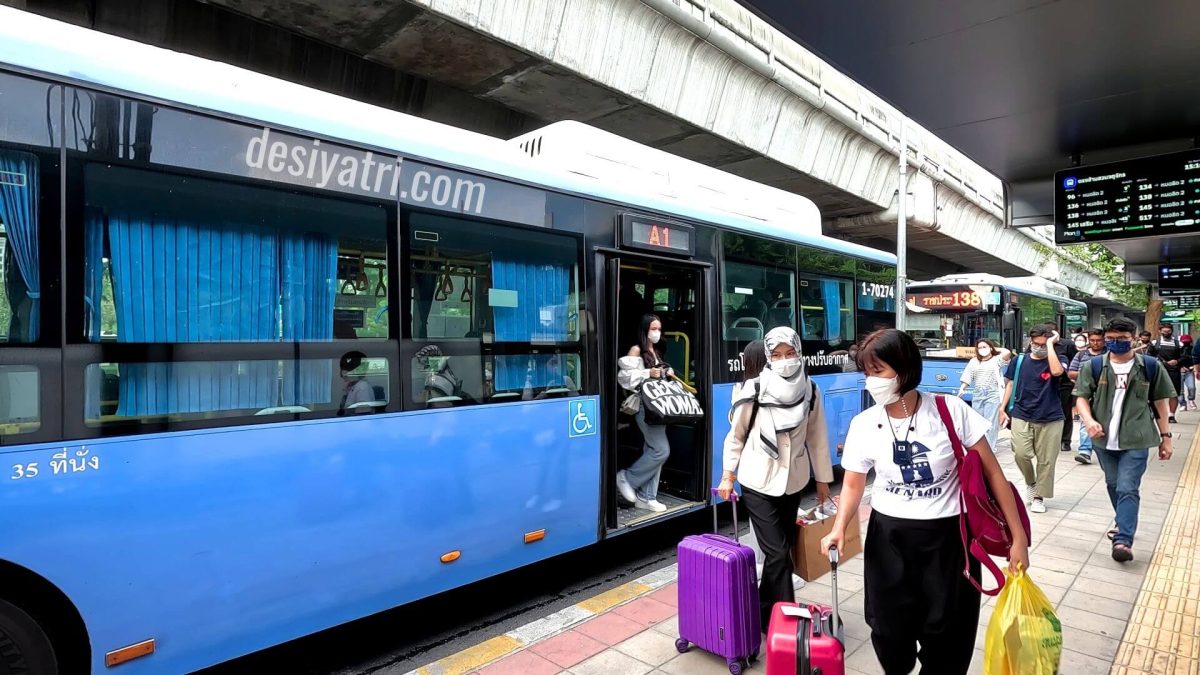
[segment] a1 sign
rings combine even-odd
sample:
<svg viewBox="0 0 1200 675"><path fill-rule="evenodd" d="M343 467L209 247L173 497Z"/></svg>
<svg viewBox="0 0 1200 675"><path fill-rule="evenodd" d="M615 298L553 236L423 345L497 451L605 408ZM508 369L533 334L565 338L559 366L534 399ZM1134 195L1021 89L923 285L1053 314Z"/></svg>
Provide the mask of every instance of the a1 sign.
<svg viewBox="0 0 1200 675"><path fill-rule="evenodd" d="M622 219L622 240L625 246L660 252L690 255L694 254L694 228L685 224L625 215Z"/></svg>

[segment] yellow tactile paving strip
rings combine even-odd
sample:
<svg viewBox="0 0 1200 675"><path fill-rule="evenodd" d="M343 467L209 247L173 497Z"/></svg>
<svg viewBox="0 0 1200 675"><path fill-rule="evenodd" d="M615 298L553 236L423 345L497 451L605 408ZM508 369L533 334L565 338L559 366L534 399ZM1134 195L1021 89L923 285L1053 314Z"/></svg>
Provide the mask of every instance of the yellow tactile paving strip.
<svg viewBox="0 0 1200 675"><path fill-rule="evenodd" d="M1200 675L1200 575L1200 433L1194 440L1157 545L1112 669L1111 675Z"/></svg>

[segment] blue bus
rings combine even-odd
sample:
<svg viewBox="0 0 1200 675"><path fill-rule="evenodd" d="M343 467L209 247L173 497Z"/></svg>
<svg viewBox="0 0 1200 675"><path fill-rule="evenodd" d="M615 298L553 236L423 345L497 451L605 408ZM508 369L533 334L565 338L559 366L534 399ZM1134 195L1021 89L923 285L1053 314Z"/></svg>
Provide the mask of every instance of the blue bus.
<svg viewBox="0 0 1200 675"><path fill-rule="evenodd" d="M1052 324L1066 340L1075 328L1086 328L1088 315L1087 304L1070 298L1068 287L1040 277L1005 278L989 274L960 274L940 277L929 281L910 283L906 289L906 316L904 328L915 340L925 356L922 389L944 393L958 393L961 375L979 340L989 339L1015 352L1025 351L1029 343L1028 332L1034 326Z"/></svg>
<svg viewBox="0 0 1200 675"><path fill-rule="evenodd" d="M861 377L846 366L845 348L862 333L889 323L894 256L821 236L816 207L785 208L760 217L684 190L674 193L590 178L540 163L523 147L222 65L0 7L0 452L6 477L0 495L0 666L37 672L186 673L439 593L706 507L744 345L781 322L800 329L838 440L861 405ZM697 390L710 422L670 431L673 451L660 485L667 513L642 512L619 502L613 477L641 448L635 427L620 415L615 362L636 339L629 328L647 310L664 317L667 360Z"/></svg>

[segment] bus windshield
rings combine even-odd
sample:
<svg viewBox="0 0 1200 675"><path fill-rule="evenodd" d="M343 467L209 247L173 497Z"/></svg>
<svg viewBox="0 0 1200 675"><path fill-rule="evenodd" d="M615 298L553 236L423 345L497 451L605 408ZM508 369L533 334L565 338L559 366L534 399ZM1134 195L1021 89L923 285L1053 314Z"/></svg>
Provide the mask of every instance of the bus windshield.
<svg viewBox="0 0 1200 675"><path fill-rule="evenodd" d="M954 286L934 289L926 288L914 289L907 294L907 312L905 328L927 356L967 356L979 340L986 339L1002 342L1002 313L999 289L988 286Z"/></svg>

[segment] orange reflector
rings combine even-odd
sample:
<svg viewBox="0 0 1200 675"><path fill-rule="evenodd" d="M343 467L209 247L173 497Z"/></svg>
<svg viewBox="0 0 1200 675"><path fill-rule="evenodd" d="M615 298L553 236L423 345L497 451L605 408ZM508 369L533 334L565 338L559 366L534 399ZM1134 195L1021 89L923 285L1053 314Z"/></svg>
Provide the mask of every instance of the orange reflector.
<svg viewBox="0 0 1200 675"><path fill-rule="evenodd" d="M547 531L544 529L535 531L524 534L524 542L527 544L533 543L544 539Z"/></svg>
<svg viewBox="0 0 1200 675"><path fill-rule="evenodd" d="M456 550L442 555L440 559L442 563L451 563L458 560L461 556L461 551Z"/></svg>
<svg viewBox="0 0 1200 675"><path fill-rule="evenodd" d="M105 660L106 667L113 667L141 657L150 655L155 652L155 639L150 639L106 653Z"/></svg>

